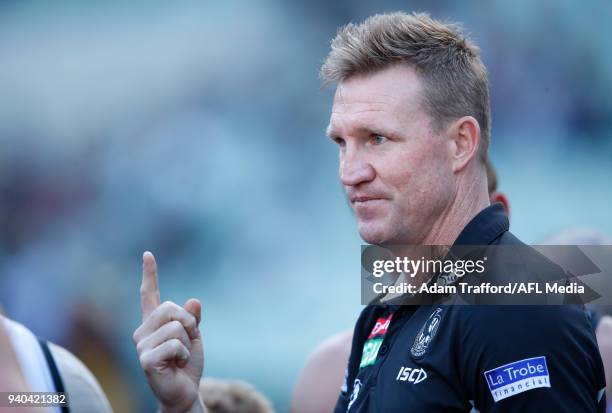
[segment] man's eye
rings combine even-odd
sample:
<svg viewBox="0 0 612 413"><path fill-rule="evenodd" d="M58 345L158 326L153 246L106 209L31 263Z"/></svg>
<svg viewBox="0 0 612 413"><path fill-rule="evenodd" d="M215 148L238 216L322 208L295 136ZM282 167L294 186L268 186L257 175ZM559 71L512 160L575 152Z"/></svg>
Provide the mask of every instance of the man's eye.
<svg viewBox="0 0 612 413"><path fill-rule="evenodd" d="M343 147L344 147L345 143L344 139L339 137L335 137L337 138L333 138L333 140L338 146Z"/></svg>
<svg viewBox="0 0 612 413"><path fill-rule="evenodd" d="M387 141L387 138L383 136L379 135L372 135L369 140L368 142L369 144L374 146L379 145Z"/></svg>

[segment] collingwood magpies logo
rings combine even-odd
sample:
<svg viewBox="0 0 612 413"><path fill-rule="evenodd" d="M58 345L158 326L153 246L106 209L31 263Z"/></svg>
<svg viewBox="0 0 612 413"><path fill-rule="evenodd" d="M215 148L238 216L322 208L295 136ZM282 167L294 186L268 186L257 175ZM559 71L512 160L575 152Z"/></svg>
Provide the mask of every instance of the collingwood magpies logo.
<svg viewBox="0 0 612 413"><path fill-rule="evenodd" d="M417 357L422 357L425 353L429 345L435 336L439 328L443 309L438 307L429 317L417 334L413 345L411 351L412 356Z"/></svg>

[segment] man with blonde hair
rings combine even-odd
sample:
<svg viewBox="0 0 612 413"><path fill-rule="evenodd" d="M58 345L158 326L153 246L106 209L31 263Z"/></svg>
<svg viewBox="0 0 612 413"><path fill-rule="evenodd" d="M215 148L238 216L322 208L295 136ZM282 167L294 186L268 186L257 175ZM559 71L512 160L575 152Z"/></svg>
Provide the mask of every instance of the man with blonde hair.
<svg viewBox="0 0 612 413"><path fill-rule="evenodd" d="M321 72L324 82L337 85L327 134L340 150L339 175L355 216L360 234L367 243L378 245L509 246L522 250L519 279L533 280L543 271L557 273L562 270L525 245L509 232L509 222L501 204L490 205L486 172L487 152L490 140L490 110L487 72L475 44L463 35L458 25L439 22L424 14L395 13L372 16L360 24L348 24L339 30ZM592 329L581 306L484 306L406 305L383 298L363 309L354 329L348 368L334 412L466 412L473 410L484 412L592 412L605 410L603 366ZM487 263L488 274L504 273L508 260Z"/></svg>

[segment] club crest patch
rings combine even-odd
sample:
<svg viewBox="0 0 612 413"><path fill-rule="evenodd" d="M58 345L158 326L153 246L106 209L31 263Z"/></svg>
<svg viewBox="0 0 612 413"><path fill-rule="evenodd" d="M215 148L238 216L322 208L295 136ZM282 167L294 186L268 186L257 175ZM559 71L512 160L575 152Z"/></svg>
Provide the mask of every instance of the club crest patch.
<svg viewBox="0 0 612 413"><path fill-rule="evenodd" d="M442 318L443 309L438 307L428 318L417 334L415 340L411 349L411 353L413 357L419 358L424 356L429 346L439 329Z"/></svg>
<svg viewBox="0 0 612 413"><path fill-rule="evenodd" d="M541 356L520 360L483 372L488 386L495 403L499 401L526 391L544 387L551 388L548 369L545 356Z"/></svg>
<svg viewBox="0 0 612 413"><path fill-rule="evenodd" d="M377 356L389 327L393 314L388 315L390 316L378 318L367 340L364 344L362 351L362 357L359 365L359 369L372 365L376 363Z"/></svg>

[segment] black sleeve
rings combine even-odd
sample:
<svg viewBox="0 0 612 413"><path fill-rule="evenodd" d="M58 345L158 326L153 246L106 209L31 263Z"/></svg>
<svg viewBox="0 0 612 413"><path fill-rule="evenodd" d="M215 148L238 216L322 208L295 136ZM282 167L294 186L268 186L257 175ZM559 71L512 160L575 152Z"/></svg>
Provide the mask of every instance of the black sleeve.
<svg viewBox="0 0 612 413"><path fill-rule="evenodd" d="M465 323L466 328L461 337L464 357L461 362L462 378L476 408L483 413L528 412L565 412L570 413L605 412L605 379L603 365L593 331L583 307L577 306L485 306L473 308L465 314L473 319Z"/></svg>
<svg viewBox="0 0 612 413"><path fill-rule="evenodd" d="M357 375L359 363L361 358L364 341L372 327L380 308L377 306L367 306L361 313L356 323L354 330L350 354L343 384L335 407L333 413L346 413L348 406L353 383Z"/></svg>
<svg viewBox="0 0 612 413"><path fill-rule="evenodd" d="M601 320L602 315L597 311L592 309L586 309L587 317L593 329L593 331L596 331L598 325Z"/></svg>
<svg viewBox="0 0 612 413"><path fill-rule="evenodd" d="M348 366L345 375L344 381L341 392L336 403L333 413L345 413L347 410L349 401L348 388L348 382L347 378L348 372Z"/></svg>

